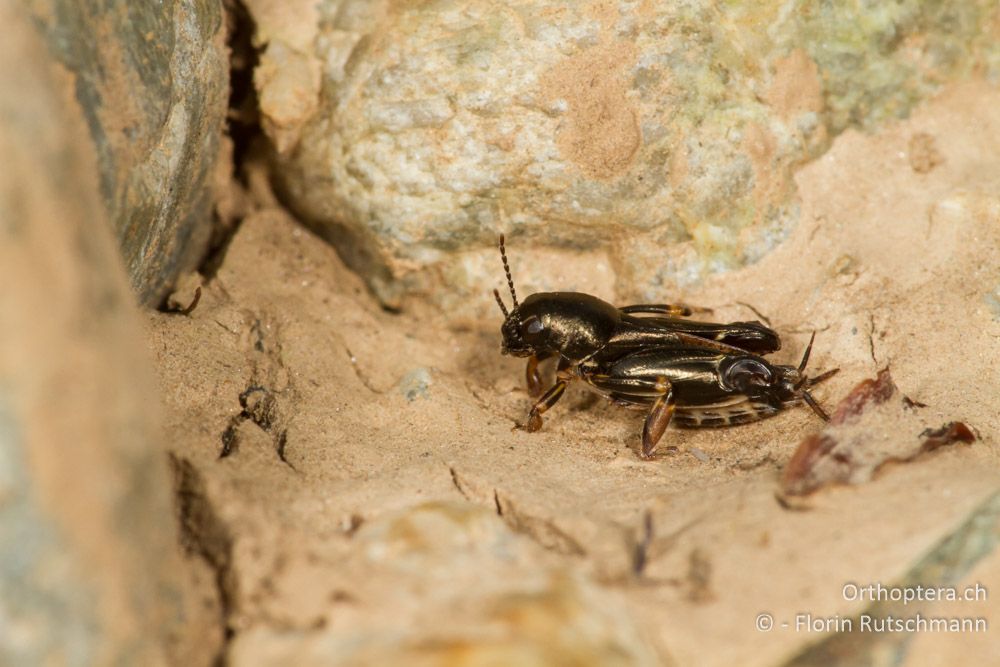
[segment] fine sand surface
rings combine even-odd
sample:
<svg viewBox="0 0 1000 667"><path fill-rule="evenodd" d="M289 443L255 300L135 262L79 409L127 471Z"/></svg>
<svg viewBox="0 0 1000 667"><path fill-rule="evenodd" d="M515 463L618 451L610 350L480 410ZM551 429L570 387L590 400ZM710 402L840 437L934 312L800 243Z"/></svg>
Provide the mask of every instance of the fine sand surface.
<svg viewBox="0 0 1000 667"><path fill-rule="evenodd" d="M871 136L847 131L826 155L800 171L801 221L786 241L757 264L661 299L711 307L716 321L768 317L785 344L773 360L796 364L812 331L817 332L810 369L842 369L814 393L830 411L858 383L888 366L901 393L925 405L908 421L868 419L872 451L916 442L922 429L960 419L980 437L880 469L869 482L826 487L793 503L778 500L780 474L800 441L823 425L807 408L794 408L761 423L719 430L668 430L652 463L636 457L643 417L573 387L534 434L511 430L529 409L522 361L499 355L501 317L489 291L504 284L498 256L495 281L483 285L479 318L453 316L412 298L399 314L384 312L331 249L261 193L191 315L149 313L149 337L167 406L167 436L184 500L181 508L192 564L230 633L228 652L238 664L293 664L404 661L426 664L621 664L776 665L844 651L854 659L904 650L900 633L840 635L796 628L797 613L852 620L872 604L843 594L844 584L981 584L1000 597L1000 555L997 551L1000 336L1000 93L982 83L950 87L910 117ZM523 296L531 291L531 275L558 274L564 290L584 290L617 301L600 260L558 262L516 244L507 250ZM1000 661L1000 644L987 633L920 633L909 639L907 665L943 664L975 650L982 663ZM927 603L900 608L904 616L981 617L1000 628L1000 607L989 601ZM771 613L776 626L764 633L755 627L759 613ZM176 296L189 299L193 279Z"/></svg>

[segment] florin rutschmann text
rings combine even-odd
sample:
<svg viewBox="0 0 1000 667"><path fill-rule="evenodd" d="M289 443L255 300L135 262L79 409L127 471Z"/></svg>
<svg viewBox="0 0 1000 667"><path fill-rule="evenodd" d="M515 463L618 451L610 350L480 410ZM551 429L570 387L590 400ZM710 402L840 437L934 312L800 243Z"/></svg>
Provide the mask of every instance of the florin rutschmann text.
<svg viewBox="0 0 1000 667"><path fill-rule="evenodd" d="M975 615L941 614L930 615L921 608L904 611L907 604L951 602L959 603L984 602L988 599L988 589L980 583L963 586L885 585L879 583L861 584L849 582L841 587L843 599L850 602L871 603L868 609L858 615L822 614L800 611L781 619L768 612L761 612L754 618L757 631L766 632L777 629L811 633L848 633L853 632L888 633L899 632L922 633L976 633L989 631L987 618ZM938 611L942 607L935 605L933 610Z"/></svg>

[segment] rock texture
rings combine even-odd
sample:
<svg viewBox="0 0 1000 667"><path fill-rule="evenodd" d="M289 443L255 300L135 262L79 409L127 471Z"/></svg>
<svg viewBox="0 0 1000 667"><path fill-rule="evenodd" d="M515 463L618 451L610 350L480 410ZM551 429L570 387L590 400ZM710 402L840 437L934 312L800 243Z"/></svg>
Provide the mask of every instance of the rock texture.
<svg viewBox="0 0 1000 667"><path fill-rule="evenodd" d="M417 300L400 314L386 312L330 247L271 202L246 219L190 317L149 312L149 336L167 405L170 442L197 527L194 542L218 574L229 641L225 654L234 665L404 664L475 667L501 664L748 665L961 664L972 645L988 660L997 655L996 638L987 633L845 633L796 630L797 614L857 620L860 614L930 614L997 621L1000 578L999 322L989 302L1000 271L1000 95L991 85L950 86L907 118L870 133L849 129L836 138L830 151L797 174L803 220L780 246L751 266L709 278L683 295L689 303L711 307L720 321L768 316L785 343L775 362L797 363L812 330L818 331L809 368L841 372L813 389L830 413L860 383L888 365L900 394L927 406L902 416L890 401L835 433L865 467L848 485L820 485L805 497L779 498L782 476L800 442L824 426L805 406L767 420L730 429L667 430L655 461L637 459L643 415L606 404L574 383L535 434L511 429L530 409L522 361L499 356L500 314L476 319ZM846 583L932 586L983 584L990 593L986 600L881 606L842 592ZM978 433L976 441L911 456L923 430L962 420ZM608 289L605 270L564 249L557 257L588 290ZM769 632L754 625L763 612L776 622Z"/></svg>
<svg viewBox="0 0 1000 667"><path fill-rule="evenodd" d="M363 524L349 540L340 539L338 546L344 553L333 577L325 558L315 564L314 574L320 577L331 601L343 608L352 621L327 623L322 598L312 611L320 615L314 627L281 629L258 624L236 637L230 655L235 665L339 665L404 664L443 665L456 661L469 665L661 665L628 615L622 597L564 569L535 543L511 531L493 509L459 500L426 502L394 511ZM301 591L308 583L282 578L283 584Z"/></svg>
<svg viewBox="0 0 1000 667"><path fill-rule="evenodd" d="M361 272L383 302L393 304L407 291L435 292L442 283L482 298L496 273L483 274L469 252L492 247L499 231L506 231L515 245L593 249L608 255L620 294L664 300L667 288L695 282L708 273L752 263L776 245L799 220L800 205L792 175L797 167L826 150L832 137L849 127L871 128L903 115L942 83L972 74L1000 75L997 5L991 0L950 4L913 0L878 7L804 0L747 3L612 1L573 3L541 0L411 3L329 0L277 15L269 1L248 2L266 47L257 78L265 127L277 149L278 174L290 205L334 241L349 265Z"/></svg>
<svg viewBox="0 0 1000 667"><path fill-rule="evenodd" d="M166 455L159 437L158 407L134 307L98 191L95 154L72 96L73 80L52 63L19 2L0 5L4 37L0 42L0 221L0 611L0 664L23 665L165 664L170 655L187 664L198 664L198 651L212 653L211 628L182 585L176 526L170 495Z"/></svg>
<svg viewBox="0 0 1000 667"><path fill-rule="evenodd" d="M208 182L217 156L227 105L228 81L221 2L194 0L171 0L162 3L126 2L81 3L74 0L41 0L29 4L53 55L74 75L77 102L86 118L97 153L101 195L115 231L132 287L144 304L159 305L181 273L193 269L205 253L212 227Z"/></svg>

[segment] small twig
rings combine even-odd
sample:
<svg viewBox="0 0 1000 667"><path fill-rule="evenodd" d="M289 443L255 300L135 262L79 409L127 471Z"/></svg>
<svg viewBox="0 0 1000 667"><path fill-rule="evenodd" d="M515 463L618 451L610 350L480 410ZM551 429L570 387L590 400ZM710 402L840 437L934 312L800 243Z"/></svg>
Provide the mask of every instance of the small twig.
<svg viewBox="0 0 1000 667"><path fill-rule="evenodd" d="M165 313L178 314L188 316L192 313L197 306L202 295L202 287L197 285L193 299L187 307L182 308L179 306L173 306L164 310Z"/></svg>
<svg viewBox="0 0 1000 667"><path fill-rule="evenodd" d="M652 513L647 509L643 515L641 534L640 538L635 545L633 555L633 571L636 576L642 576L648 562L649 548L653 538L653 524Z"/></svg>

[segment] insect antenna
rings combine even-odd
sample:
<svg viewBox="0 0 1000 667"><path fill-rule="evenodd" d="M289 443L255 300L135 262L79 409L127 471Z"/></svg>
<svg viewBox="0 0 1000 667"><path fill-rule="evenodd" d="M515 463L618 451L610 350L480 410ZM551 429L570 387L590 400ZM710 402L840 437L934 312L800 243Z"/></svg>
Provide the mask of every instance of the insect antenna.
<svg viewBox="0 0 1000 667"><path fill-rule="evenodd" d="M509 314L507 309L502 300L498 290L494 288L493 293L498 304L506 320Z"/></svg>
<svg viewBox="0 0 1000 667"><path fill-rule="evenodd" d="M808 362L815 337L816 333L817 332L813 331L809 342L806 348L801 361L798 367L798 372L801 374L804 370Z"/></svg>
<svg viewBox="0 0 1000 667"><path fill-rule="evenodd" d="M810 379L804 375L804 371L809 359L815 336L815 332L813 332L802 359L797 369L798 373L801 378L795 386L798 388L803 387L807 389L826 380L839 372L839 368L832 369Z"/></svg>
<svg viewBox="0 0 1000 667"><path fill-rule="evenodd" d="M807 390L801 390L800 394L802 398L809 406L823 421L827 422L831 421L829 417Z"/></svg>
<svg viewBox="0 0 1000 667"><path fill-rule="evenodd" d="M801 378L796 386L798 390L798 394L802 399L814 412L818 416L825 422L829 422L830 419L828 415L808 391L808 388L813 386L827 379L839 371L839 369L834 369L825 372L813 378L807 378L804 374L810 355L815 338L816 332L814 331L806 348L797 370Z"/></svg>
<svg viewBox="0 0 1000 667"><path fill-rule="evenodd" d="M505 251L505 238L503 234L501 234L499 240L499 247L504 268L513 303L513 308L518 309L518 303L511 273Z"/></svg>
<svg viewBox="0 0 1000 667"><path fill-rule="evenodd" d="M806 379L804 386L808 388L820 383L836 374L841 369L836 368L825 372L817 376L810 378Z"/></svg>

